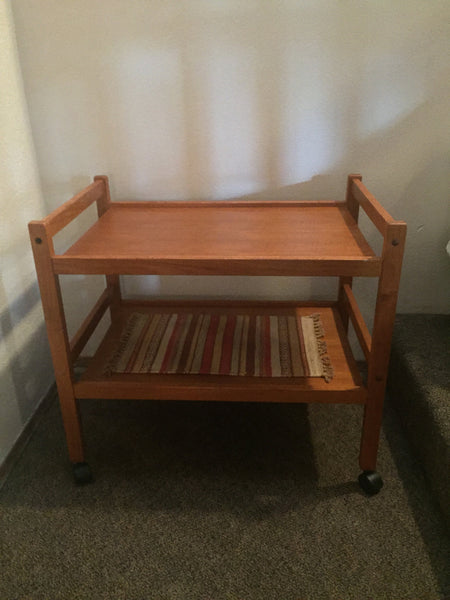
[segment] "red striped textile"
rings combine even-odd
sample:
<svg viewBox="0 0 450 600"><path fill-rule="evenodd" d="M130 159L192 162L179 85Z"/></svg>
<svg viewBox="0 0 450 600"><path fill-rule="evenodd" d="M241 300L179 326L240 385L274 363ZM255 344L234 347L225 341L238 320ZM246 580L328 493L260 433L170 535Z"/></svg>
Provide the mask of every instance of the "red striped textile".
<svg viewBox="0 0 450 600"><path fill-rule="evenodd" d="M194 374L269 377L324 377L328 382L332 377L332 368L326 352L323 328L318 314L302 317L293 315L203 314L172 313L152 314L135 312L130 316L118 344L107 365L107 373L120 373Z"/></svg>

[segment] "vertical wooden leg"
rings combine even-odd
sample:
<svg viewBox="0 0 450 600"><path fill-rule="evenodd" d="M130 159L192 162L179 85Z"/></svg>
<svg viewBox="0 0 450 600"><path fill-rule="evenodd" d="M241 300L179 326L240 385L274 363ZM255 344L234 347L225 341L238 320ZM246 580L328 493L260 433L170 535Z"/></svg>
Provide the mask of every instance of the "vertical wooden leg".
<svg viewBox="0 0 450 600"><path fill-rule="evenodd" d="M92 472L89 466L85 461L84 448L81 429L79 412L76 399L72 392L59 392L59 385L58 388L59 397L69 456L72 466L75 483L80 484L86 484L92 482L93 478Z"/></svg>
<svg viewBox="0 0 450 600"><path fill-rule="evenodd" d="M85 461L84 447L82 439L80 417L76 399L71 390L64 391L60 391L61 386L57 384L62 417L65 431L68 450L70 460L73 464L82 463Z"/></svg>
<svg viewBox="0 0 450 600"><path fill-rule="evenodd" d="M84 453L78 409L73 387L73 371L62 300L58 276L54 274L51 257L54 253L52 241L48 236L44 225L40 222L31 222L29 226L31 240L35 261L50 348L52 357L64 426L66 435L69 457L72 463L84 463Z"/></svg>
<svg viewBox="0 0 450 600"><path fill-rule="evenodd" d="M352 187L354 179L362 180L362 176L359 174L352 174L347 177L346 200L346 206L348 211L355 221L355 223L358 223L359 209L359 203L354 197L352 191ZM340 277L339 280L338 303L342 321L346 332L348 332L349 319L349 315L346 309L345 301L343 292L343 288L346 284L352 287L353 277Z"/></svg>
<svg viewBox="0 0 450 600"><path fill-rule="evenodd" d="M121 294L120 280L119 275L106 275L106 284L111 296L110 312L111 316L111 320L114 321L118 315L120 311L120 305L122 297Z"/></svg>
<svg viewBox="0 0 450 600"><path fill-rule="evenodd" d="M363 472L360 476L360 485L369 493L376 493L382 487L382 480L375 472L382 419L384 398L388 371L391 342L394 324L402 258L406 233L406 227L404 223L397 222L387 226L382 255L382 270L379 281L371 348L368 367L368 395L365 408L359 461Z"/></svg>
<svg viewBox="0 0 450 600"><path fill-rule="evenodd" d="M376 468L378 449L382 420L383 410L384 383L378 390L374 390L368 397L365 408L362 431L360 454L359 461L362 471L358 479L360 487L369 495L374 495L378 493L383 486L383 481Z"/></svg>
<svg viewBox="0 0 450 600"><path fill-rule="evenodd" d="M344 285L348 284L352 288L353 277L340 277L339 280L338 303L339 310L340 312L341 318L345 331L348 332L349 320L349 314L347 309L346 311L344 295L343 291Z"/></svg>
<svg viewBox="0 0 450 600"><path fill-rule="evenodd" d="M105 275L107 288L109 289L111 300L110 310L111 318L114 321L120 310L121 296L120 280L119 275ZM94 177L94 181L102 181L104 186L104 192L97 202L97 208L98 216L100 217L107 211L111 204L111 201L108 176L99 175Z"/></svg>
<svg viewBox="0 0 450 600"><path fill-rule="evenodd" d="M382 389L369 393L364 411L359 462L360 466L363 471L375 471L376 467L379 441L383 414L384 392L384 384Z"/></svg>

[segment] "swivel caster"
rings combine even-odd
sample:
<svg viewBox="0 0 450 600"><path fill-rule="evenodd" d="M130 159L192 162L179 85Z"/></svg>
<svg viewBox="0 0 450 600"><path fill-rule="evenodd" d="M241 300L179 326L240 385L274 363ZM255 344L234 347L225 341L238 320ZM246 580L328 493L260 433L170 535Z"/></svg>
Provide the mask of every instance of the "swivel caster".
<svg viewBox="0 0 450 600"><path fill-rule="evenodd" d="M93 481L93 477L92 472L90 467L87 463L83 462L84 463L76 463L72 465L74 480L77 485L83 485L89 483Z"/></svg>
<svg viewBox="0 0 450 600"><path fill-rule="evenodd" d="M371 495L375 495L380 491L383 486L383 481L380 475L375 471L366 470L361 473L358 478L359 485L366 494Z"/></svg>

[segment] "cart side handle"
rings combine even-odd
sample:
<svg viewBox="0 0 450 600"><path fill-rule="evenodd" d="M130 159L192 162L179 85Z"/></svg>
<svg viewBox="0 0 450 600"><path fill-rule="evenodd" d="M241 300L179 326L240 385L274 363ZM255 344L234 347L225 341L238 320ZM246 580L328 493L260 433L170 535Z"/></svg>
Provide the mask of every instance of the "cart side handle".
<svg viewBox="0 0 450 600"><path fill-rule="evenodd" d="M38 221L32 221L30 225L39 224L43 225L49 238L51 238L62 229L65 227L93 203L97 202L98 213L100 217L105 212L110 204L110 200L108 178L105 176L96 176L92 183L53 211L49 215L43 219Z"/></svg>
<svg viewBox="0 0 450 600"><path fill-rule="evenodd" d="M361 181L361 175L350 175L348 188L347 203L352 202L358 205L363 209L382 235L386 237L387 232L390 225L403 223L403 221L397 221L388 213Z"/></svg>

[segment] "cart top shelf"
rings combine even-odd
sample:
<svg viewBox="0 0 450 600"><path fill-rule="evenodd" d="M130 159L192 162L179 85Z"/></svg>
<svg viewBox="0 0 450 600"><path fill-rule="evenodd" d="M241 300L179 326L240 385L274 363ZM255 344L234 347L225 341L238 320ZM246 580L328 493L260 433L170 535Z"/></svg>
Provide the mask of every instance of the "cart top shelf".
<svg viewBox="0 0 450 600"><path fill-rule="evenodd" d="M273 275L378 276L380 271L380 258L376 256L365 239L344 203L323 201L311 202L256 202L213 201L209 202L112 202L108 209L82 237L63 254L53 257L55 273L157 274Z"/></svg>

